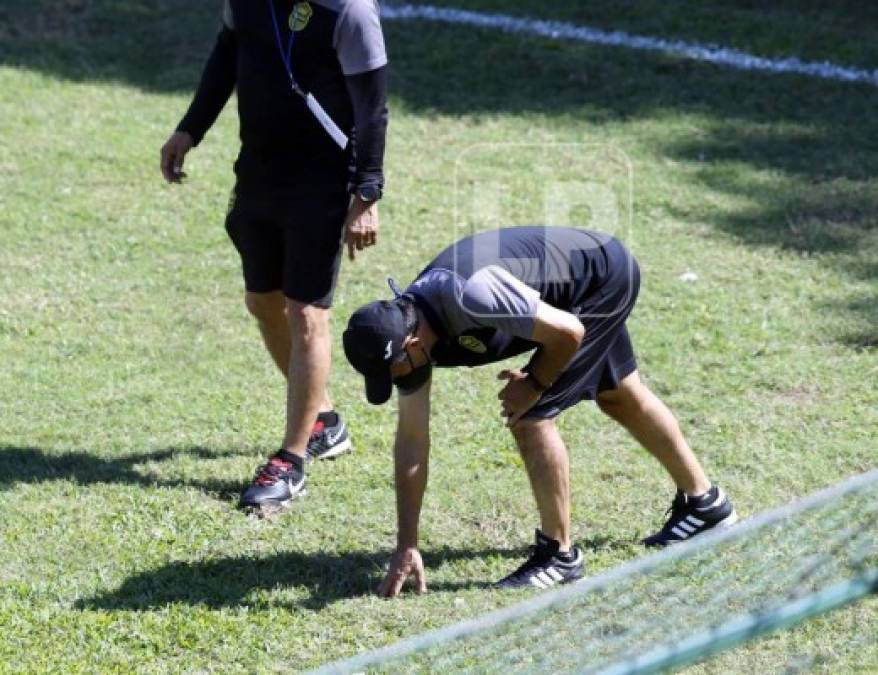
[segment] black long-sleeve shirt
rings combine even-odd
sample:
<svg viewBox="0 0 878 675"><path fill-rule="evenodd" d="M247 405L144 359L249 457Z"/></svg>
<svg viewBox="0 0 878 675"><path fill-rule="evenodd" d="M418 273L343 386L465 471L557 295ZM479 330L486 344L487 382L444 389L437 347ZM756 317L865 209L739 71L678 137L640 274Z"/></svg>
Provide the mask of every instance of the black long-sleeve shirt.
<svg viewBox="0 0 878 675"><path fill-rule="evenodd" d="M226 0L222 28L206 65L192 104L178 127L199 143L237 87L242 148L236 165L239 187L257 189L330 180L349 180L354 188L371 187L383 188L383 160L387 122L386 56L376 0L312 0L303 3L290 0ZM351 142L343 152L308 110L302 97L292 91L282 56L293 33L295 37L291 61L293 76L301 88L315 97L338 126L351 137ZM271 12L273 5L282 41L279 49Z"/></svg>

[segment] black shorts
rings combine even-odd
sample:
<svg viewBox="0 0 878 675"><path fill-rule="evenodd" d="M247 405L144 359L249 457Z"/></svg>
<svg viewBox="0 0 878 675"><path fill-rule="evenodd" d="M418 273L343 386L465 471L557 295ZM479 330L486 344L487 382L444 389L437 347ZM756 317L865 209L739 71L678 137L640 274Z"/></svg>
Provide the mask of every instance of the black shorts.
<svg viewBox="0 0 878 675"><path fill-rule="evenodd" d="M246 290L255 294L281 290L290 299L321 307L331 306L341 260L343 227L350 199L344 184L317 184L276 191L269 194L241 193L236 187L226 219L226 229L241 258Z"/></svg>
<svg viewBox="0 0 878 675"><path fill-rule="evenodd" d="M618 271L595 293L576 309L586 331L583 341L571 362L559 378L524 417L538 419L549 419L583 400L594 400L599 392L617 388L622 379L631 374L637 367L634 351L625 323L636 302L640 284L639 266L633 256L620 247L615 253L626 258L625 264L615 266Z"/></svg>

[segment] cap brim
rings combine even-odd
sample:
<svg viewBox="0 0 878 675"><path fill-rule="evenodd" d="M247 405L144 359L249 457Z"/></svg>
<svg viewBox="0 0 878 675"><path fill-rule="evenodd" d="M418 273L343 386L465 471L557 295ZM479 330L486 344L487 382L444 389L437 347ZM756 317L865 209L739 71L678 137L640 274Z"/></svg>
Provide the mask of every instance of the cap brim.
<svg viewBox="0 0 878 675"><path fill-rule="evenodd" d="M365 385L367 400L374 405L380 405L385 403L391 397L392 391L392 380L389 373L385 376L371 376L365 378Z"/></svg>

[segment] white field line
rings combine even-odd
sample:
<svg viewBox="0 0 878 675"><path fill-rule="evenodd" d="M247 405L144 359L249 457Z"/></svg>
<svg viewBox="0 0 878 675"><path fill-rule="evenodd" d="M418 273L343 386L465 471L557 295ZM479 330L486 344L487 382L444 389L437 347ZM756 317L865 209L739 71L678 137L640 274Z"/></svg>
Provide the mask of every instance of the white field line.
<svg viewBox="0 0 878 675"><path fill-rule="evenodd" d="M381 12L383 20L408 20L415 19L496 29L510 33L525 34L647 51L653 51L731 67L737 69L796 74L831 80L867 83L878 87L878 71L842 66L828 62L807 62L794 57L778 59L762 57L722 46L634 35L620 31L609 31L562 22L515 17L506 15L476 12L437 6L389 3L382 5Z"/></svg>

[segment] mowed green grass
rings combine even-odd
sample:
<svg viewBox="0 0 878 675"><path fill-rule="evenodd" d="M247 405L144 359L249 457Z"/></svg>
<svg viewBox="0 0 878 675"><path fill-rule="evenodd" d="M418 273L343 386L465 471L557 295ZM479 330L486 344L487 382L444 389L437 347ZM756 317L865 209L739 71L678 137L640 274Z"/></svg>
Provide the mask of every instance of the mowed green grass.
<svg viewBox="0 0 878 675"><path fill-rule="evenodd" d="M422 542L431 594L386 602L372 596L396 533L391 461L394 409L367 406L360 383L337 349L331 389L354 434L355 454L311 468L308 496L277 520L250 520L235 509L236 494L281 439L284 387L243 308L238 261L222 227L237 142L233 105L190 158L186 185L165 187L157 170L158 150L184 110L217 26L213 10L178 1L12 2L0 9L0 603L0 671L197 671L244 672L304 669L518 601L523 595L489 591L484 586L519 564L537 522L524 471L498 415L495 368L436 374L432 474L423 517ZM405 284L434 253L460 233L461 176L495 175L514 188L497 219L509 224L541 221L544 177L578 178L556 144L583 143L583 164L625 204L625 185L631 185L631 217L616 224L644 268L643 289L630 325L644 378L673 408L712 477L727 489L744 515L754 514L877 466L878 228L877 88L723 69L655 55L414 22L385 25L393 67L392 115L380 246L343 268L334 316L336 337L355 306L388 293L383 279L390 273ZM673 493L670 481L633 441L586 403L560 418L573 463L574 533L593 575L645 554L634 542L657 526ZM777 672L798 652L818 653L831 673L878 666L844 645L876 631L878 606L872 601L697 669ZM783 16L767 13L751 46L752 9L725 19L733 46L782 53L792 38ZM871 55L874 18L864 9L846 49L839 48L850 22L824 17L819 58ZM659 16L678 26L701 3L675 2ZM630 9L625 29L659 31L666 24ZM604 151L619 159L625 171L614 173L594 160ZM574 211L583 226L604 227L587 207ZM510 143L496 163L477 148ZM544 17L588 20L583 14L545 11ZM514 2L491 2L485 9L515 11ZM802 3L802 15L821 19L811 3ZM686 270L699 275L695 284L678 280Z"/></svg>

